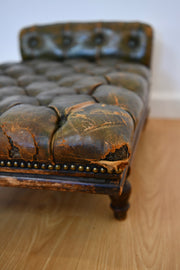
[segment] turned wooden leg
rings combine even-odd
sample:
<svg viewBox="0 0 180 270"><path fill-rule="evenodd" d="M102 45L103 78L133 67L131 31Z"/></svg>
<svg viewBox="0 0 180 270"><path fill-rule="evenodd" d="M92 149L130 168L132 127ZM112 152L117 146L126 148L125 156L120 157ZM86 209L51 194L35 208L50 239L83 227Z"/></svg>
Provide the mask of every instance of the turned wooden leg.
<svg viewBox="0 0 180 270"><path fill-rule="evenodd" d="M127 214L127 210L129 209L130 205L128 201L131 191L131 186L128 180L127 179L124 185L123 190L123 191L121 195L117 194L110 195L111 201L111 205L110 205L114 213L115 218L119 220L123 220L125 219Z"/></svg>

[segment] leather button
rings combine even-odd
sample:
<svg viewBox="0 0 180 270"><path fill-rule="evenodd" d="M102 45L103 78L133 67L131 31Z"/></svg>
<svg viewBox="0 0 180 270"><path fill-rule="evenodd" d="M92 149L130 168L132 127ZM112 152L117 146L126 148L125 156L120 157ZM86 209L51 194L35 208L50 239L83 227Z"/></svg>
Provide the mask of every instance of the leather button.
<svg viewBox="0 0 180 270"><path fill-rule="evenodd" d="M105 37L103 33L96 33L93 37L93 42L95 46L99 46L103 45L105 41Z"/></svg>
<svg viewBox="0 0 180 270"><path fill-rule="evenodd" d="M40 37L36 36L31 36L30 38L29 36L28 42L27 40L29 48L33 49L37 49L38 48L39 49L42 45L42 39L41 41Z"/></svg>
<svg viewBox="0 0 180 270"><path fill-rule="evenodd" d="M62 37L62 45L64 48L69 47L70 47L73 41L73 39L71 35L69 34L64 33Z"/></svg>
<svg viewBox="0 0 180 270"><path fill-rule="evenodd" d="M130 36L130 38L128 40L127 44L129 48L134 49L138 47L139 47L140 43L139 37L137 36Z"/></svg>

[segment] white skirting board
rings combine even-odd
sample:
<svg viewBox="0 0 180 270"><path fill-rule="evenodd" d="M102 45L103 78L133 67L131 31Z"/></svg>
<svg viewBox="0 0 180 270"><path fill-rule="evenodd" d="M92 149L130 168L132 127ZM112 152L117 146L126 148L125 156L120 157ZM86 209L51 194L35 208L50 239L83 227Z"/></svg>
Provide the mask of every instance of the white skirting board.
<svg viewBox="0 0 180 270"><path fill-rule="evenodd" d="M155 118L180 118L180 93L157 93L153 92L151 95L150 104L150 117Z"/></svg>

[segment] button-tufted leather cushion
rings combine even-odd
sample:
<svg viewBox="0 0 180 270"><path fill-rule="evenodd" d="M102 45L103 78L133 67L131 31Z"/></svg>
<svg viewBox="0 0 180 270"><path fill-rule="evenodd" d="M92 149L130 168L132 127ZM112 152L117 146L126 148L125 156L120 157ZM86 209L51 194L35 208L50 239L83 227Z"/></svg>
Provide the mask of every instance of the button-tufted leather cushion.
<svg viewBox="0 0 180 270"><path fill-rule="evenodd" d="M92 177L95 173L99 177L107 177L111 174L121 173L127 164L131 154L133 141L136 128L146 108L148 99L148 91L149 69L141 64L124 62L116 59L102 59L94 61L76 59L59 61L36 59L15 63L0 65L0 157L2 170L16 170L31 173L47 173L50 169L52 174L62 174Z"/></svg>
<svg viewBox="0 0 180 270"><path fill-rule="evenodd" d="M120 58L127 61L136 62L143 64L149 67L151 59L152 33L152 28L147 24L136 22L96 22L94 23L67 23L29 27L22 30L20 34L20 38L21 52L24 59L43 58L47 57L53 59L80 58L98 59L104 57L109 57Z"/></svg>

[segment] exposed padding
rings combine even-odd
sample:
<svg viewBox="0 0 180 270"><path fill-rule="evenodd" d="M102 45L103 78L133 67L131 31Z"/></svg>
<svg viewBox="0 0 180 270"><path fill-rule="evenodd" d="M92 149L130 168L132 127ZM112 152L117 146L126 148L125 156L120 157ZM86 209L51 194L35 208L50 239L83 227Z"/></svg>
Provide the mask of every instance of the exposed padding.
<svg viewBox="0 0 180 270"><path fill-rule="evenodd" d="M132 137L134 129L134 124L130 114L119 108L114 106L102 104L93 104L93 105L85 107L77 111L73 112L69 115L65 124L55 132L53 150L55 161L59 160L64 161L70 160L73 162L81 162L81 164L88 162L101 165L107 168L107 170L116 170L120 168L124 161L125 160L119 160L113 167L112 160L109 167L108 165L107 156L126 144L128 153L127 155L129 159L131 149Z"/></svg>

